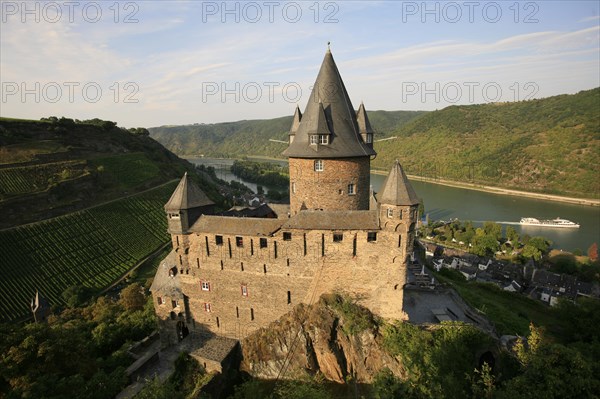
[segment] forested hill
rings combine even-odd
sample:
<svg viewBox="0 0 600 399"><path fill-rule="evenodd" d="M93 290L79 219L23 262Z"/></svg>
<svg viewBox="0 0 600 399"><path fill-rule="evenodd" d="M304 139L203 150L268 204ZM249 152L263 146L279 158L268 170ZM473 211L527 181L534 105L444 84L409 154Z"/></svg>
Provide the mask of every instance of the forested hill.
<svg viewBox="0 0 600 399"><path fill-rule="evenodd" d="M374 143L378 154L371 166L388 171L394 159L399 159L409 174L429 177L569 196L595 198L600 198L600 186L598 182L600 158L600 87L572 95L561 95L542 99L511 103L498 103L450 107L434 112L370 111L369 117L374 128L379 133L376 139L394 136L399 138ZM151 136L179 155L201 155L216 157L239 157L245 155L258 155L279 157L286 144L267 141L271 139L286 140L292 116L268 120L245 121L207 125L196 125L150 128Z"/></svg>
<svg viewBox="0 0 600 399"><path fill-rule="evenodd" d="M194 170L193 165L179 158L150 137L145 128L124 129L117 126L115 122L96 119L85 121L51 117L38 121L0 118L0 210L3 216L0 222L0 228L18 225L60 215L155 187L171 180L180 178L186 170ZM205 185L204 190L218 201L219 195L214 185Z"/></svg>
<svg viewBox="0 0 600 399"><path fill-rule="evenodd" d="M237 157L247 155L257 155L273 157L281 157L281 153L285 148L285 144L268 141L271 139L287 141L287 135L292 123L292 115L289 116L266 120L249 120L212 124L200 124L177 126L163 126L149 129L151 136L157 140L170 150L181 156L205 155L211 157ZM425 111L369 111L369 119L379 138L387 137L400 126L422 115Z"/></svg>
<svg viewBox="0 0 600 399"><path fill-rule="evenodd" d="M398 129L394 134L399 139L376 143L377 156L372 166L387 169L394 159L400 159L407 173L416 175L463 181L571 196L598 198L600 191L599 169L600 161L600 87L572 95L562 95L541 99L520 102L448 107L438 111L428 113Z"/></svg>

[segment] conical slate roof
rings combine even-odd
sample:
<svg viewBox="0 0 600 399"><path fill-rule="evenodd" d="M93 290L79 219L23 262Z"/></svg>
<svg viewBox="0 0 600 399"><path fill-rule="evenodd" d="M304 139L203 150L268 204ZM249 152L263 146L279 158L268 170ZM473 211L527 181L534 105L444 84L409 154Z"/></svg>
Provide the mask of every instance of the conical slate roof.
<svg viewBox="0 0 600 399"><path fill-rule="evenodd" d="M291 128L290 127L289 135L295 135L297 131L300 124L302 118L302 114L297 104L295 111Z"/></svg>
<svg viewBox="0 0 600 399"><path fill-rule="evenodd" d="M374 132L371 126L363 103L361 101L361 103L357 112L357 122L359 129L360 134L366 134L368 133L373 134Z"/></svg>
<svg viewBox="0 0 600 399"><path fill-rule="evenodd" d="M332 55L328 49L325 56L293 142L289 146L282 154L286 156L298 158L337 158L371 156L377 153L365 143L360 135L355 112ZM309 134L314 134L315 129L322 130L324 121L330 133L329 144L323 145L310 145ZM325 121L321 119L324 115Z"/></svg>
<svg viewBox="0 0 600 399"><path fill-rule="evenodd" d="M397 205L416 205L419 203L419 199L409 181L398 160L396 160L394 165L383 184L381 191L376 198L380 204Z"/></svg>
<svg viewBox="0 0 600 399"><path fill-rule="evenodd" d="M212 205L214 204L198 186L194 182L190 180L186 172L167 203L166 203L164 207L166 211L175 211L189 209L203 206Z"/></svg>

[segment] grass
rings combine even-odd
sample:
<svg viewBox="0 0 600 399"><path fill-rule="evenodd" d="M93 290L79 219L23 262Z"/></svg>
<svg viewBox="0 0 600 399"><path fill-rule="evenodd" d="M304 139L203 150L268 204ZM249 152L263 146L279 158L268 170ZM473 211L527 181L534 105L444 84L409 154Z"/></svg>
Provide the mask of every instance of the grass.
<svg viewBox="0 0 600 399"><path fill-rule="evenodd" d="M469 305L483 313L494 325L499 335L527 335L529 331L529 323L533 322L535 326L554 327L561 324L561 320L557 318L552 309L538 301L528 298L521 294L504 291L492 283L482 283L461 281L457 278L444 276L435 272L436 278L452 286Z"/></svg>

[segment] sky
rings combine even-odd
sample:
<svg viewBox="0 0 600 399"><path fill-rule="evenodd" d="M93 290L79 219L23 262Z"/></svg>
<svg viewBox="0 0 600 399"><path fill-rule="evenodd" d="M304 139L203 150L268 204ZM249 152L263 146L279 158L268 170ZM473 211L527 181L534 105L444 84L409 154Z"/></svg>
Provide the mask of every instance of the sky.
<svg viewBox="0 0 600 399"><path fill-rule="evenodd" d="M363 101L367 110L436 110L452 105L525 100L581 91L600 86L600 34L599 1L471 1L461 2L379 1L38 1L29 2L0 0L0 116L31 119L53 116L83 119L97 118L115 121L123 127L147 127L271 118L292 115L297 104L303 111L324 55L329 45L355 108Z"/></svg>

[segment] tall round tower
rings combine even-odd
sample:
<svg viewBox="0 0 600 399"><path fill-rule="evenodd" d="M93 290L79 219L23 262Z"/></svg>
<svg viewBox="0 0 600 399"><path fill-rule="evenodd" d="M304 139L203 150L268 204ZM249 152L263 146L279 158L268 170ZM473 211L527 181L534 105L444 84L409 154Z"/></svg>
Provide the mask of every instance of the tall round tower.
<svg viewBox="0 0 600 399"><path fill-rule="evenodd" d="M302 115L297 108L291 130L289 147L282 153L289 158L290 188L290 211L292 215L304 209L341 210L369 210L370 160L376 153L373 148L373 133L362 103L357 117L330 50L327 50L307 105Z"/></svg>

